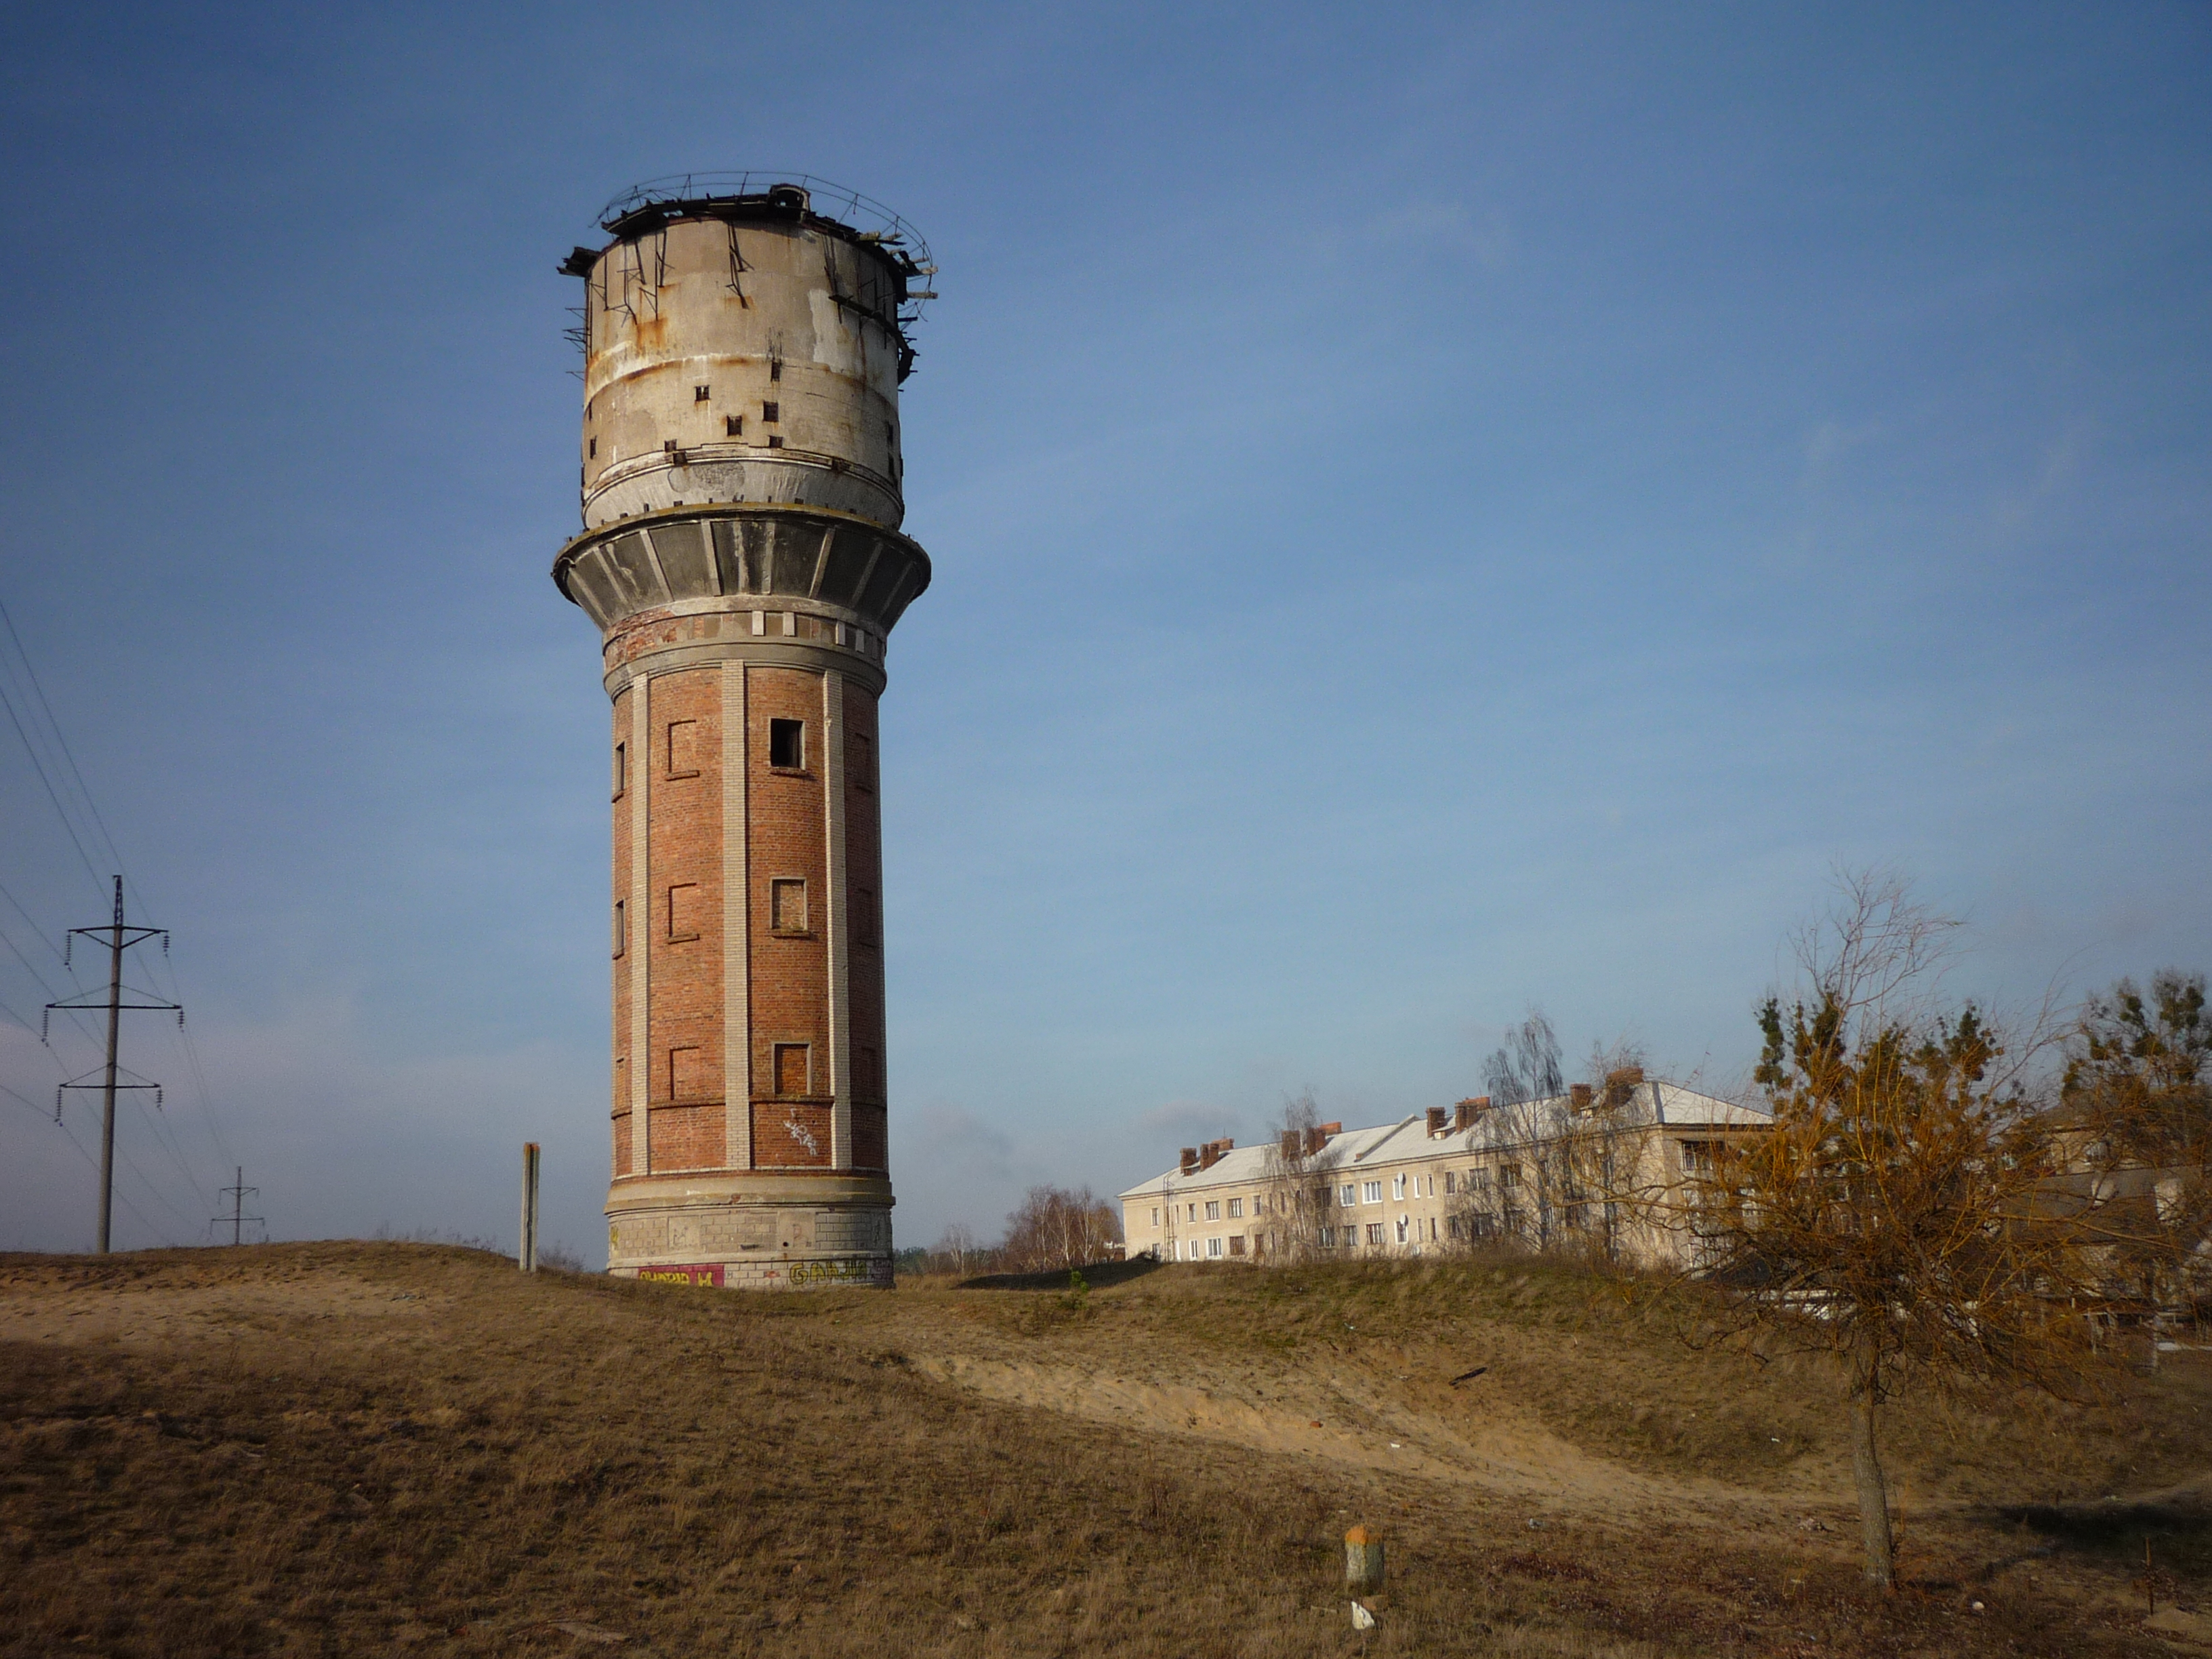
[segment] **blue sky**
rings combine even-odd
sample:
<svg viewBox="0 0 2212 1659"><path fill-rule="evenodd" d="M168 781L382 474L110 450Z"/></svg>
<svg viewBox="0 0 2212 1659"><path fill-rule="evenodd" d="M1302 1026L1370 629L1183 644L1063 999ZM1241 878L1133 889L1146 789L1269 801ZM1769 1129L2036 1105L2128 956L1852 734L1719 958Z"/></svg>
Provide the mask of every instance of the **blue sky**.
<svg viewBox="0 0 2212 1659"><path fill-rule="evenodd" d="M1974 927L1958 988L2003 1000L2212 958L2206 880L2212 15L2200 6L742 7L16 8L0 26L0 142L14 185L0 360L0 590L148 915L167 927L207 1088L158 1015L130 1028L125 1059L168 1091L125 1106L118 1243L193 1240L238 1160L277 1237L434 1228L512 1241L518 1143L545 1144L550 1234L597 1260L605 1182L604 704L591 628L545 577L575 518L573 283L553 267L621 186L682 168L790 167L863 189L922 228L944 270L904 400L909 519L938 573L893 640L884 736L894 1172L902 1244L998 1220L1033 1180L1126 1186L1201 1134L1250 1135L1309 1084L1329 1116L1378 1121L1470 1092L1502 1026L1540 1003L1575 1049L1625 1035L1669 1075L1732 1084L1754 1047L1749 1011L1837 865L1894 864ZM1 1026L0 1247L82 1249L91 1237L96 1102L41 1117L90 1045ZM0 1004L28 1018L68 980L44 943L105 908L12 732L0 726Z"/></svg>

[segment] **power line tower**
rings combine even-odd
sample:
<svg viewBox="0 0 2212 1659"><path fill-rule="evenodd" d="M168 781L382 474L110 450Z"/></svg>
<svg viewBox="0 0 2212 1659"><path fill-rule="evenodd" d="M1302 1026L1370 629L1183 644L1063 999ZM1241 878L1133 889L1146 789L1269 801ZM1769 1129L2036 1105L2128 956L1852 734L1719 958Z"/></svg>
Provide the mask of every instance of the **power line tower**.
<svg viewBox="0 0 2212 1659"><path fill-rule="evenodd" d="M78 934L101 940L109 948L110 977L106 992L92 991L46 1005L47 1018L53 1011L82 1012L104 1007L107 1015L105 1066L57 1086L57 1119L66 1090L99 1088L103 1091L103 1121L100 1205L96 1249L100 1255L109 1253L112 1199L116 1094L118 1089L153 1089L157 1109L162 1102L161 1086L142 1079L118 1082L119 1012L127 1010L174 1011L181 1026L184 1014L179 1005L152 999L151 994L129 987L131 996L148 1000L126 1001L121 977L123 951L158 935L167 953L168 937L167 930L125 926L123 877L115 876L112 919L109 927L70 929L69 943Z"/></svg>
<svg viewBox="0 0 2212 1659"><path fill-rule="evenodd" d="M242 1243L242 1224L245 1220L251 1220L265 1226L265 1218L258 1215L245 1215L242 1209L244 1197L250 1194L258 1197L258 1188L246 1187L242 1180L242 1165L236 1170L236 1183L233 1188L219 1189L220 1194L234 1197L234 1212L231 1218L234 1227L234 1247ZM218 1224L223 1218L218 1216L212 1218L211 1224Z"/></svg>

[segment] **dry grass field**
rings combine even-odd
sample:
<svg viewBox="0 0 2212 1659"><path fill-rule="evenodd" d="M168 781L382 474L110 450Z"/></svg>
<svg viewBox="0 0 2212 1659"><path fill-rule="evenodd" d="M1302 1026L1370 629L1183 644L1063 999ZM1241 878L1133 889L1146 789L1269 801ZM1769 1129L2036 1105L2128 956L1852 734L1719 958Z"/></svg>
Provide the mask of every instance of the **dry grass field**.
<svg viewBox="0 0 2212 1659"><path fill-rule="evenodd" d="M2100 1405L1900 1410L1888 1443L1904 1516L1901 1591L1881 1599L1860 1586L1837 1391L1820 1370L1698 1353L1602 1280L1524 1261L1283 1271L1172 1267L1083 1296L907 1284L896 1291L763 1297L541 1274L464 1249L332 1243L82 1258L0 1257L0 1651L10 1655L489 1654L1142 1655L2108 1655L2211 1651L2212 1382L2194 1354L2122 1379ZM1356 1637L1338 1589L1342 1531L1359 1520L1387 1536L1393 1583L1379 1632ZM2145 1541L2160 1611L2146 1620Z"/></svg>

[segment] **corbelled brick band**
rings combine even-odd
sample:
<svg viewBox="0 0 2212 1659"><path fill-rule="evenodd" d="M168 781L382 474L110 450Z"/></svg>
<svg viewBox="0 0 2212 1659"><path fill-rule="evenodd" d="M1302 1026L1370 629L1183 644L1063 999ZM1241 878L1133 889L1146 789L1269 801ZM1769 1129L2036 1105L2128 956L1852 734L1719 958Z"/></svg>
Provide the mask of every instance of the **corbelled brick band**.
<svg viewBox="0 0 2212 1659"><path fill-rule="evenodd" d="M784 1288L890 1282L878 711L888 634L930 578L927 556L899 532L896 387L908 359L895 307L855 301L902 293L913 262L834 221L754 198L672 202L654 216L610 221L615 241L569 264L586 282L586 524L555 561L556 583L599 624L613 716L612 1172L608 1205L611 1272L658 1273L685 1283Z"/></svg>

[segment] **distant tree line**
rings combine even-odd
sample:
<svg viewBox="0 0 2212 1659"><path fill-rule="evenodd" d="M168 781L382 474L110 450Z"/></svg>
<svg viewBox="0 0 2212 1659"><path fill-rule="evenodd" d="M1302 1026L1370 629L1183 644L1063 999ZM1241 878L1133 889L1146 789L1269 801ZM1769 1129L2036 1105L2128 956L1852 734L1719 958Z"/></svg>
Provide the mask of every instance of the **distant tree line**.
<svg viewBox="0 0 2212 1659"><path fill-rule="evenodd" d="M1071 1269L1119 1256L1122 1236L1120 1210L1111 1200L1097 1196L1087 1185L1072 1189L1048 1184L1032 1187L1006 1220L1003 1237L988 1243L971 1228L959 1224L947 1228L933 1248L901 1252L898 1266L902 1272L951 1273L964 1277L996 1273L1020 1273Z"/></svg>

